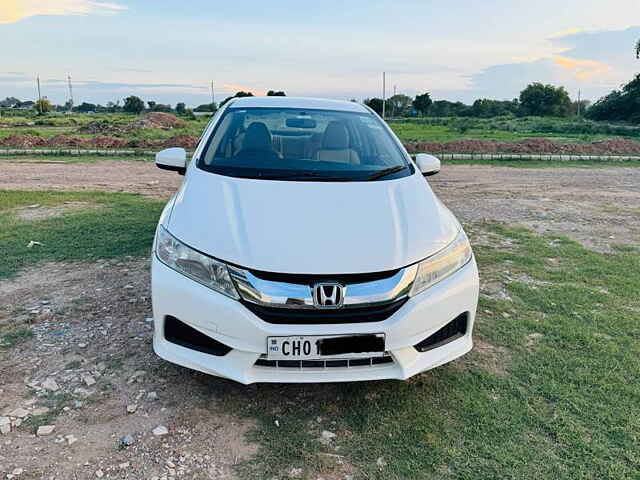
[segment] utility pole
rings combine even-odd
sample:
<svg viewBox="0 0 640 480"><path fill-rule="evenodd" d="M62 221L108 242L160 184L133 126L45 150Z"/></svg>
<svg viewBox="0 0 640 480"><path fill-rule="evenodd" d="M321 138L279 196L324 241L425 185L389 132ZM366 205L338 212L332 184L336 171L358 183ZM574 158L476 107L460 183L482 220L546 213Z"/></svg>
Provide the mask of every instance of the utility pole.
<svg viewBox="0 0 640 480"><path fill-rule="evenodd" d="M214 89L214 83L212 79L211 84L211 103L212 109L215 102Z"/></svg>
<svg viewBox="0 0 640 480"><path fill-rule="evenodd" d="M386 72L383 72L383 88L382 97L383 102L382 107L382 118L385 119L385 115L386 93Z"/></svg>
<svg viewBox="0 0 640 480"><path fill-rule="evenodd" d="M396 114L395 107L396 109L395 99L395 97L394 100L394 102L392 102L392 117L394 117L395 119ZM393 88L393 97L394 97L396 96L397 86L398 85L394 85Z"/></svg>
<svg viewBox="0 0 640 480"><path fill-rule="evenodd" d="M38 74L36 78L37 84L38 98L38 102L36 105L36 112L37 110L38 114L41 114L44 113L39 110L42 108L41 97L41 93L39 76Z"/></svg>
<svg viewBox="0 0 640 480"><path fill-rule="evenodd" d="M581 116L581 91L579 88L578 95L577 113L578 118L579 117Z"/></svg>
<svg viewBox="0 0 640 480"><path fill-rule="evenodd" d="M68 75L68 79L69 99L69 111L72 111L72 109L74 105L73 94L72 88L71 77L69 73Z"/></svg>

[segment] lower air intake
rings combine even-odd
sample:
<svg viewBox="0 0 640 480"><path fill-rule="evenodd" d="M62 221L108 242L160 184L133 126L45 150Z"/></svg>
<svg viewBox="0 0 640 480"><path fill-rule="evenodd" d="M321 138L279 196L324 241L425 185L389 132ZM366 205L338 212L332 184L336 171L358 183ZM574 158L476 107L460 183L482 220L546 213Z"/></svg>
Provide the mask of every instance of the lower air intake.
<svg viewBox="0 0 640 480"><path fill-rule="evenodd" d="M166 340L173 343L189 349L216 356L223 356L230 352L231 348L200 332L174 317L166 315L164 325L164 335Z"/></svg>
<svg viewBox="0 0 640 480"><path fill-rule="evenodd" d="M434 333L414 346L415 349L420 352L425 352L439 347L451 342L464 336L467 330L468 317L468 313L463 313Z"/></svg>

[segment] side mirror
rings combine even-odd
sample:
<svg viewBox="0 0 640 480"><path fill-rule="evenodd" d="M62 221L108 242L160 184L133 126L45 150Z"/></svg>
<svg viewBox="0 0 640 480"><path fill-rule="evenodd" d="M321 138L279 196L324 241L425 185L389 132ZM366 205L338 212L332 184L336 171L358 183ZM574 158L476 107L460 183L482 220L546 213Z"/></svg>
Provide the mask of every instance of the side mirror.
<svg viewBox="0 0 640 480"><path fill-rule="evenodd" d="M422 172L423 176L429 176L437 174L440 170L441 166L440 160L436 157L432 155L426 154L421 153L416 155L415 159L418 169Z"/></svg>
<svg viewBox="0 0 640 480"><path fill-rule="evenodd" d="M184 175L186 171L186 152L184 148L176 147L168 148L156 153L155 162L157 167L163 169L177 172L181 175Z"/></svg>

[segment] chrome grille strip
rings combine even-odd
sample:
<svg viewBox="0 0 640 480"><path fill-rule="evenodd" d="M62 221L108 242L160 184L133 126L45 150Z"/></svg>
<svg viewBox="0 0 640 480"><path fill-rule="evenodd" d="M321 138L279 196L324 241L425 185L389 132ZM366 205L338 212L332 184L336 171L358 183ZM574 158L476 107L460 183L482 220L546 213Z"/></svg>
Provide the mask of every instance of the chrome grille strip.
<svg viewBox="0 0 640 480"><path fill-rule="evenodd" d="M265 280L257 277L247 270L234 267L229 267L230 274L235 283L240 295L244 300L258 305L284 308L307 309L314 309L312 286L307 284L290 283ZM388 278L359 283L349 283L345 285L343 308L364 307L390 303L408 295L417 271L417 264L402 269Z"/></svg>

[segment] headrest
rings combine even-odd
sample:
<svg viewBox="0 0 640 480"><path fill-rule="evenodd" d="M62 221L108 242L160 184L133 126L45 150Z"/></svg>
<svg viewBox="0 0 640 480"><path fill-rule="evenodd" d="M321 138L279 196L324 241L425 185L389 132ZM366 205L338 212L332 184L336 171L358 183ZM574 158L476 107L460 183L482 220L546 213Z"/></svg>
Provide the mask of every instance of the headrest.
<svg viewBox="0 0 640 480"><path fill-rule="evenodd" d="M273 150L271 135L265 124L261 122L252 122L247 129L243 141L242 150L258 151L269 150Z"/></svg>
<svg viewBox="0 0 640 480"><path fill-rule="evenodd" d="M340 150L344 150L349 148L348 132L343 122L337 121L331 121L328 125L325 130L322 143L322 149Z"/></svg>

